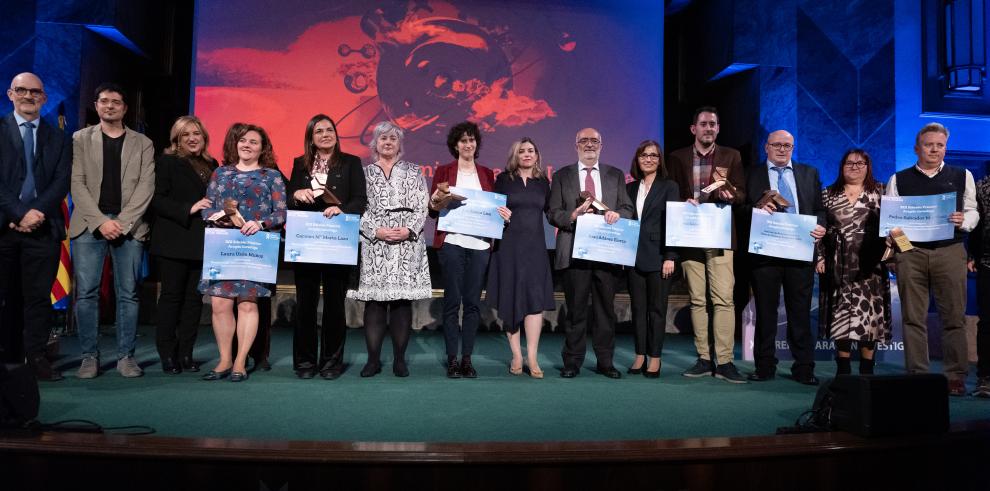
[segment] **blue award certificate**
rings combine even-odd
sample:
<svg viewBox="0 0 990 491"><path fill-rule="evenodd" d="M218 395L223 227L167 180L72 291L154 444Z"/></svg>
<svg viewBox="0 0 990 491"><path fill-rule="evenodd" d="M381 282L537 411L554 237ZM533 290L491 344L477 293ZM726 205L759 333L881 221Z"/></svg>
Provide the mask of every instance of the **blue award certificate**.
<svg viewBox="0 0 990 491"><path fill-rule="evenodd" d="M250 236L242 235L239 229L207 228L204 233L204 259L201 279L210 280L245 280L263 283L275 283L277 270L280 234L275 232L259 232Z"/></svg>
<svg viewBox="0 0 990 491"><path fill-rule="evenodd" d="M321 212L287 211L285 259L286 262L357 265L360 215L352 214L340 214L327 218Z"/></svg>
<svg viewBox="0 0 990 491"><path fill-rule="evenodd" d="M731 241L732 227L732 207L726 204L704 203L696 206L685 202L676 202L668 201L666 205L666 220L665 245L671 247L710 248L727 249L732 247Z"/></svg>
<svg viewBox="0 0 990 491"><path fill-rule="evenodd" d="M572 254L572 258L629 266L634 266L638 247L640 227L640 221L620 218L616 223L610 225L605 222L603 215L584 214L577 218Z"/></svg>
<svg viewBox="0 0 990 491"><path fill-rule="evenodd" d="M811 262L814 255L814 238L809 234L817 225L816 216L778 212L771 214L763 210L754 208L752 212L752 221L748 251L755 254Z"/></svg>
<svg viewBox="0 0 990 491"><path fill-rule="evenodd" d="M928 242L949 239L953 237L955 228L954 224L948 221L949 215L956 211L956 192L935 195L923 196L882 196L881 201L881 210L879 236L887 236L893 228L899 227L910 241Z"/></svg>
<svg viewBox="0 0 990 491"><path fill-rule="evenodd" d="M504 221L497 211L498 207L506 205L506 195L452 186L450 189L451 193L466 197L464 201L452 201L448 207L441 211L437 224L437 230L474 236L501 239L504 227Z"/></svg>

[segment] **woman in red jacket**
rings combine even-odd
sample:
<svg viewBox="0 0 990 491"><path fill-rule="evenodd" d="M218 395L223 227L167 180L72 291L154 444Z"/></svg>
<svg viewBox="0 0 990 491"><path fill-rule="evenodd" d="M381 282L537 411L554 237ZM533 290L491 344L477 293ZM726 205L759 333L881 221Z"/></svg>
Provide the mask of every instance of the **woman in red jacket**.
<svg viewBox="0 0 990 491"><path fill-rule="evenodd" d="M480 295L488 264L491 244L488 239L462 234L442 232L438 230L435 234L434 243L443 273L444 290L443 319L447 358L447 376L451 378L477 378L477 373L472 364L471 359L476 332L480 321ZM446 183L450 186L480 190L489 192L493 190L494 176L492 170L476 163L481 145L481 134L477 124L470 122L463 122L450 129L447 139L448 148L455 161L437 167L433 177L430 206L431 216L436 217L443 206L442 193L437 190L438 184ZM464 310L462 323L458 323L458 316L462 303ZM461 354L461 361L457 360L458 350Z"/></svg>

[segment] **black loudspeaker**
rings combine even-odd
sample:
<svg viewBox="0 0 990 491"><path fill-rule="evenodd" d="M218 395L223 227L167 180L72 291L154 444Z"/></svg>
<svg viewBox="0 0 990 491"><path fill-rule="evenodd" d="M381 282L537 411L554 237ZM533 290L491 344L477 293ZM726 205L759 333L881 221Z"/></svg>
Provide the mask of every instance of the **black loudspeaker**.
<svg viewBox="0 0 990 491"><path fill-rule="evenodd" d="M853 433L864 437L935 433L947 432L949 423L948 384L946 377L939 374L917 374L913 375L839 375L820 390L815 405L827 411L830 407L828 419L832 429Z"/></svg>
<svg viewBox="0 0 990 491"><path fill-rule="evenodd" d="M33 370L30 366L23 364L0 364L0 431L4 428L20 428L37 417L40 404L40 397L38 383Z"/></svg>

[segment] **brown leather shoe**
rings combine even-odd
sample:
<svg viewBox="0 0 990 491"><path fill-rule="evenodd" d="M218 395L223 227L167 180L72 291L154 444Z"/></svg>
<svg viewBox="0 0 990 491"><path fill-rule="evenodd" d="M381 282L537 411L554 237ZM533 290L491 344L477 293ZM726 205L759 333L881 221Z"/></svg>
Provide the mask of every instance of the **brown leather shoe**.
<svg viewBox="0 0 990 491"><path fill-rule="evenodd" d="M950 379L948 382L948 391L950 396L960 397L965 396L967 392L964 380L958 379Z"/></svg>
<svg viewBox="0 0 990 491"><path fill-rule="evenodd" d="M58 381L63 379L63 377L59 371L55 369L43 354L38 356L32 357L29 364L33 369L37 380L42 381Z"/></svg>

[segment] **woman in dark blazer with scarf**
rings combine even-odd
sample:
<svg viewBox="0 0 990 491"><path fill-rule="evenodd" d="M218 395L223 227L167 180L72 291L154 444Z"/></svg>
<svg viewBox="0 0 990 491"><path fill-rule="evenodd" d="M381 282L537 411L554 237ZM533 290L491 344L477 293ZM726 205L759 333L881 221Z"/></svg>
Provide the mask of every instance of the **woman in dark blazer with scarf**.
<svg viewBox="0 0 990 491"><path fill-rule="evenodd" d="M666 326L667 304L677 260L677 252L664 244L665 236L666 202L671 201L680 201L677 183L668 179L663 163L663 153L659 144L648 139L639 145L632 160L630 172L635 180L627 184L627 191L635 206L635 218L640 221L640 231L636 263L628 272L636 357L627 373L634 374L642 373L646 378L658 378L661 366L661 354Z"/></svg>
<svg viewBox="0 0 990 491"><path fill-rule="evenodd" d="M346 290L353 266L296 263L294 272L297 300L297 319L293 342L293 363L297 376L304 379L313 378L317 372L325 379L337 379L344 371L343 352L347 327L344 308ZM342 213L361 215L367 204L365 175L359 158L341 151L335 124L329 116L318 114L307 122L304 138L304 154L294 160L290 179L287 189L290 196L289 205L290 210L317 211L328 217ZM323 310L320 346L318 355L316 318L321 282L323 286ZM326 201L323 195L316 196L312 184L314 179L325 183L325 190L341 203L333 206Z"/></svg>
<svg viewBox="0 0 990 491"><path fill-rule="evenodd" d="M480 321L480 295L489 262L491 243L488 239L436 230L433 247L436 249L442 270L444 286L443 321L447 359L447 376L451 378L474 378L478 376L471 360L476 332ZM447 137L448 150L456 160L447 164L438 166L434 174L431 187L430 216L437 218L443 206L444 193L438 190L439 183L491 192L494 186L494 175L492 170L476 163L481 144L481 134L477 124L470 122L463 122L451 128ZM457 322L462 303L464 310L462 322ZM458 351L461 355L461 361L457 360Z"/></svg>
<svg viewBox="0 0 990 491"><path fill-rule="evenodd" d="M197 372L200 366L193 360L193 350L198 331L203 302L197 286L201 277L205 223L199 212L212 204L205 196L210 177L219 164L208 154L209 136L201 121L196 116L182 116L175 121L170 132L170 147L155 161L156 173L155 190L150 207L155 219L152 229L150 253L157 257L161 282L157 313L158 320L156 342L164 373L177 374L183 370Z"/></svg>

